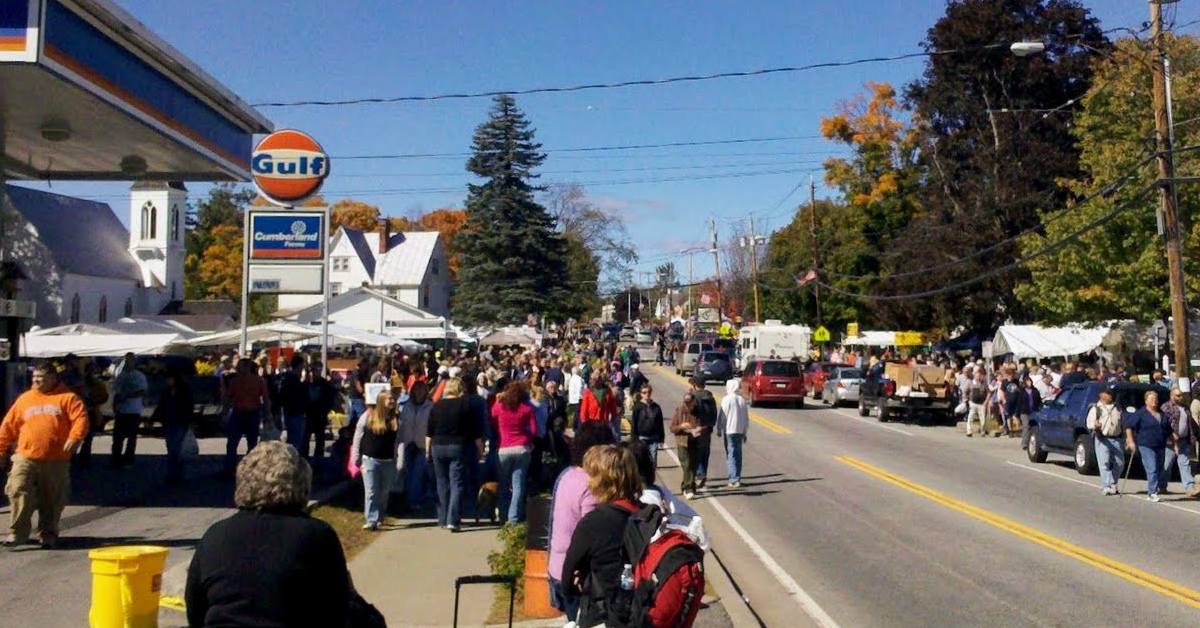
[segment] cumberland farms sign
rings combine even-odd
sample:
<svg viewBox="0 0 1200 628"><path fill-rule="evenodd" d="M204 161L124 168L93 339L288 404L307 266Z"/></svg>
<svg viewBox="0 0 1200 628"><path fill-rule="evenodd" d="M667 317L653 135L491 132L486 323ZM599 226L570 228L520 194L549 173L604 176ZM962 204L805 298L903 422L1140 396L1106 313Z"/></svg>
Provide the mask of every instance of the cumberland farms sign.
<svg viewBox="0 0 1200 628"><path fill-rule="evenodd" d="M279 212L252 212L251 217L251 227L250 258L262 260L321 260L324 255L324 214L320 212L283 211Z"/></svg>

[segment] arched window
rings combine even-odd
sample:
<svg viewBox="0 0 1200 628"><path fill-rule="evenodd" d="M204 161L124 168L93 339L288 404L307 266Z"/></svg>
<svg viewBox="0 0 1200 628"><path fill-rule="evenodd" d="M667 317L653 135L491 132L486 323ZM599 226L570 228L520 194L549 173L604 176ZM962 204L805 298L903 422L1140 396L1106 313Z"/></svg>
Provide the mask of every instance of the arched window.
<svg viewBox="0 0 1200 628"><path fill-rule="evenodd" d="M141 217L139 228L139 235L140 239L147 239L149 236L150 214L153 207L152 203L148 201L141 208Z"/></svg>
<svg viewBox="0 0 1200 628"><path fill-rule="evenodd" d="M124 308L124 317L131 317L133 314L133 303L131 298L127 298Z"/></svg>
<svg viewBox="0 0 1200 628"><path fill-rule="evenodd" d="M70 323L80 323L81 307L81 301L79 295L75 294L71 300L70 309L70 315L69 317Z"/></svg>
<svg viewBox="0 0 1200 628"><path fill-rule="evenodd" d="M98 311L98 315L97 319L99 323L105 323L107 320L107 297L102 295L99 305Z"/></svg>
<svg viewBox="0 0 1200 628"><path fill-rule="evenodd" d="M150 213L150 229L149 238L154 240L157 236L157 211L156 207L151 206Z"/></svg>
<svg viewBox="0 0 1200 628"><path fill-rule="evenodd" d="M169 222L170 220L170 238L173 242L179 240L180 226L180 212L177 204L170 211Z"/></svg>

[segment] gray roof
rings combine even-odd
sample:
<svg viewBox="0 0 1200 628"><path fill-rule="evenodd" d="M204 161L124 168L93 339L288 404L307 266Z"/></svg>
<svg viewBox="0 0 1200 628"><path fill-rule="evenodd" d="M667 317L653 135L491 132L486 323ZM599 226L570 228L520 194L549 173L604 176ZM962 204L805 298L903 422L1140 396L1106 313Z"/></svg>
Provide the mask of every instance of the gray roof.
<svg viewBox="0 0 1200 628"><path fill-rule="evenodd" d="M357 255L361 261L368 275L373 279L375 278L379 232L368 233L361 230L349 228L342 226L342 230L350 241ZM388 247L389 252L406 240L405 233L395 233L390 235Z"/></svg>
<svg viewBox="0 0 1200 628"><path fill-rule="evenodd" d="M40 240L48 249L62 272L91 276L142 281L141 271L128 250L130 233L107 204L8 184L6 190L11 203L22 216L36 228Z"/></svg>

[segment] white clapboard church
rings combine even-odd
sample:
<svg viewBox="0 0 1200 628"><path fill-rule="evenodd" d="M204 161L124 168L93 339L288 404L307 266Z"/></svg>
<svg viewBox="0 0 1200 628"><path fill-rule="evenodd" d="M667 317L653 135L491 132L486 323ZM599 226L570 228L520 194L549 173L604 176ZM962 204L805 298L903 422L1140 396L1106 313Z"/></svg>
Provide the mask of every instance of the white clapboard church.
<svg viewBox="0 0 1200 628"><path fill-rule="evenodd" d="M159 314L169 303L183 299L183 272L187 191L181 182L137 182L130 191L128 229L108 204L14 185L4 186L12 212L4 211L0 244L5 248L4 259L16 261L26 278L19 284L18 299L36 302L36 325L47 327L70 323L111 323L122 317Z"/></svg>

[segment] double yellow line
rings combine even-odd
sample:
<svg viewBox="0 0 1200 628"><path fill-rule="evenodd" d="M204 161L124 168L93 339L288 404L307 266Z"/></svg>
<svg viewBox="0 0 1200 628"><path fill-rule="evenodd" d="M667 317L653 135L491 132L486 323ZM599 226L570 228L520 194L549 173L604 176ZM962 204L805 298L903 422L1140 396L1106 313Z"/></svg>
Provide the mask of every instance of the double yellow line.
<svg viewBox="0 0 1200 628"><path fill-rule="evenodd" d="M785 435L792 434L792 430L778 423L765 418L755 413L751 412L750 419L764 428L777 434ZM688 379L656 364L654 367L657 372L674 377L687 384ZM714 396L719 404L725 395L719 394L715 394Z"/></svg>
<svg viewBox="0 0 1200 628"><path fill-rule="evenodd" d="M1200 608L1200 592L1170 581L1132 566L1096 553L1007 518L948 496L931 488L913 482L850 456L834 456L839 461L863 472L987 524L1090 566L1119 577L1132 583L1196 608Z"/></svg>

